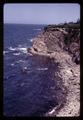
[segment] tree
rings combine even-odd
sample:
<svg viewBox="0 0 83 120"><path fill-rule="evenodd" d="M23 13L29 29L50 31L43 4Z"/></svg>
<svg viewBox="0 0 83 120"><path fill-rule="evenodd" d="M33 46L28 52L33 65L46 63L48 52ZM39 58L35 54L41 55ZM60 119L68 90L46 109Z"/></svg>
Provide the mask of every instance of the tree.
<svg viewBox="0 0 83 120"><path fill-rule="evenodd" d="M78 18L76 23L80 23L80 18Z"/></svg>

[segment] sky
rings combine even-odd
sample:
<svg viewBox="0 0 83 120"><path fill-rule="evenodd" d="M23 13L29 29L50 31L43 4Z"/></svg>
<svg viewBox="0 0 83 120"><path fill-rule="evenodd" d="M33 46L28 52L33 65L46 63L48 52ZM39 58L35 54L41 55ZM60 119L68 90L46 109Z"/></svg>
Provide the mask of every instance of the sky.
<svg viewBox="0 0 83 120"><path fill-rule="evenodd" d="M42 4L31 4L27 3L29 4L22 4L24 3L17 4L19 3L15 4L14 3L12 4L4 4L4 23L17 23L22 24L20 23L27 24L57 24L67 22L76 22L79 17L80 19L80 5L75 3L75 4L70 3L66 3L62 4L63 3L55 4L50 4L52 3L44 4L46 3Z"/></svg>

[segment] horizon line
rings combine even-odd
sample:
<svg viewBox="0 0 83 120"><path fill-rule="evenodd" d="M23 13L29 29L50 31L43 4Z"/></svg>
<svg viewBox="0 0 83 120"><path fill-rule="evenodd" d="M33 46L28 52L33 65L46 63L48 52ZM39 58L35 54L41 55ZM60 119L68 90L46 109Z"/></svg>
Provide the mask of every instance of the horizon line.
<svg viewBox="0 0 83 120"><path fill-rule="evenodd" d="M49 24L44 24L40 23L42 24L38 23L40 24L35 23L37 24L33 23L2 23L5 24L25 24L26 26L26 24L30 25L28 24L33 25L47 25Z"/></svg>

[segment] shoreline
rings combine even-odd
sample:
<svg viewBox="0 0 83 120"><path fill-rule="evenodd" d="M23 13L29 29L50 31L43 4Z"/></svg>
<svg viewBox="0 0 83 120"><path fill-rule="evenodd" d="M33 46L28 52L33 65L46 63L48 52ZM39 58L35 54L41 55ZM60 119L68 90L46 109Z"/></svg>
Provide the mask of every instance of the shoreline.
<svg viewBox="0 0 83 120"><path fill-rule="evenodd" d="M58 106L54 108L45 115L48 116L52 116L61 117L72 116L70 117L79 116L80 114L80 70L79 57L80 53L79 50L79 46L80 42L78 41L76 42L78 43L74 42L70 43L69 46L66 46L65 42L64 44L65 36L66 36L68 40L72 39L72 42L75 39L77 31L78 33L78 37L77 35L78 40L79 40L79 29L78 31L74 30L74 28L72 31L75 36L75 37L71 38L72 34L68 33L68 32L61 28L58 28L58 31L56 27L52 29L49 29L49 26L48 28L35 38L34 38L32 47L27 50L30 53L34 55L38 55L43 57L44 56L49 57L49 58L54 60L54 62L58 64L59 71L55 72L55 76L58 76L62 81L64 86L66 87L67 91L66 102L62 103ZM68 53L70 52L63 49L69 49L71 50L70 53ZM74 61L71 59L74 58ZM63 34L65 33L66 31L66 34ZM72 53L72 55L69 54ZM64 33L63 32L64 30ZM70 48L67 48L68 47Z"/></svg>
<svg viewBox="0 0 83 120"><path fill-rule="evenodd" d="M78 93L81 92L77 89L81 86L79 86L80 82L79 77L80 79L80 70L78 75L77 73L76 75L76 68L78 71L79 65L77 65L74 63L73 63L71 59L72 59L71 56L65 53L67 57L68 57L68 61L67 60L67 59L65 60L62 60L69 63L60 62L62 63L60 63L59 59L56 59L59 57L55 56L57 57L54 56L58 53L52 54L38 53L31 49L31 51L28 51L33 55L38 55L44 57L42 56L48 57L54 60L55 64L56 62L60 64L58 65L59 71L55 72L55 76L56 76L60 77L63 83L63 86L66 87L67 92L66 97L66 102L62 103L59 105L55 107L50 111L48 113L47 112L45 116L57 116L55 117L60 116L79 116L80 109L80 105L79 101L76 100L79 99L80 96L78 95L77 97L77 91ZM75 97L73 98L72 99L72 94ZM71 65L69 61L69 60L70 58L71 63ZM64 66L66 63L66 67ZM64 59L64 57L62 58ZM73 109L73 113L72 111ZM61 59L61 56L60 57ZM76 79L78 80L75 80Z"/></svg>

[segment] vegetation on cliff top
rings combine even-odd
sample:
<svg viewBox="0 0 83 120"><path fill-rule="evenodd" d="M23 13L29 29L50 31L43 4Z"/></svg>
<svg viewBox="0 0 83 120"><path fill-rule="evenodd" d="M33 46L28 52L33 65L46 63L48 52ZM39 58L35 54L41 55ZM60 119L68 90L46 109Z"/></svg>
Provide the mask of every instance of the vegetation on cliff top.
<svg viewBox="0 0 83 120"><path fill-rule="evenodd" d="M59 27L62 28L67 28L80 29L80 19L76 19L78 20L74 23L75 22L71 22L67 23L68 22L57 24L59 25L54 24L56 25L49 25L44 28L44 29L51 28Z"/></svg>
<svg viewBox="0 0 83 120"><path fill-rule="evenodd" d="M62 40L63 42L62 41L63 47L62 49L68 51L69 54L72 55L72 59L76 64L80 64L80 20L78 19L76 23L71 22L67 23L60 24L56 25L49 25L44 28L44 32L47 32L45 31L49 32L49 35L53 30L53 32L57 31L58 32L57 36L57 38L60 30L66 32L67 34L66 33L62 39L61 36L63 35L60 35L60 37L61 41L60 39L59 42L60 44ZM52 36L49 37L52 38Z"/></svg>

